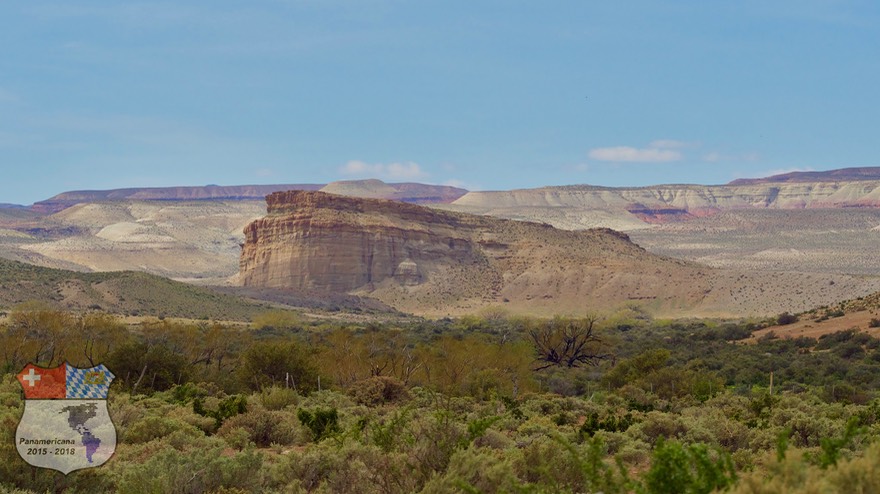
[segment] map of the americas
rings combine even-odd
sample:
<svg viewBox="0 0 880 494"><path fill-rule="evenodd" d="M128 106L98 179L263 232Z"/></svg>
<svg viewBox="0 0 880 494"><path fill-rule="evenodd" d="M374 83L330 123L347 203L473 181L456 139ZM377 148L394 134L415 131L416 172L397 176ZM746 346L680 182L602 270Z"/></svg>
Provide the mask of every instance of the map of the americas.
<svg viewBox="0 0 880 494"><path fill-rule="evenodd" d="M90 429L85 426L86 422L97 415L97 403L84 403L84 404L68 406L61 409L60 413L68 412L68 423L71 429L75 431L82 436L82 443L86 449L86 458L89 463L93 462L93 455L97 450L102 441L99 438L93 435Z"/></svg>

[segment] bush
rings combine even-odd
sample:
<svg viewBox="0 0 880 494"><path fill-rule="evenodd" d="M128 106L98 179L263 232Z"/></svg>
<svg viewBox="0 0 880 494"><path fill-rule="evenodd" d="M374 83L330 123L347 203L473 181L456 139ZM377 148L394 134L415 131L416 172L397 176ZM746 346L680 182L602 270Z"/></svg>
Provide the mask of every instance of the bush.
<svg viewBox="0 0 880 494"><path fill-rule="evenodd" d="M272 412L261 409L255 409L243 414L237 415L227 420L219 430L217 434L231 442L241 441L237 436L240 430L246 431L248 440L259 447L267 447L273 444L288 445L293 443L296 438L296 431L291 421L292 417L280 412Z"/></svg>
<svg viewBox="0 0 880 494"><path fill-rule="evenodd" d="M375 376L353 383L349 389L349 393L357 403L369 406L375 406L388 403L395 402L408 398L409 394L403 382L393 377L385 376Z"/></svg>
<svg viewBox="0 0 880 494"><path fill-rule="evenodd" d="M582 438L593 437L595 433L601 430L611 432L625 432L634 422L632 414L628 413L622 416L610 414L600 419L598 412L591 412L585 419L578 432Z"/></svg>
<svg viewBox="0 0 880 494"><path fill-rule="evenodd" d="M319 442L324 438L339 431L338 420L338 412L335 407L330 409L318 409L313 412L301 409L297 413L297 417L302 424L309 428L315 442Z"/></svg>
<svg viewBox="0 0 880 494"><path fill-rule="evenodd" d="M798 321L798 316L785 312L778 316L776 321L778 325L785 325L792 324Z"/></svg>
<svg viewBox="0 0 880 494"><path fill-rule="evenodd" d="M247 401L245 396L237 395L226 398L218 403L217 409L206 409L203 400L198 398L193 401L193 410L196 414L215 419L215 428L220 428L224 421L229 418L247 411Z"/></svg>
<svg viewBox="0 0 880 494"><path fill-rule="evenodd" d="M268 410L281 410L292 405L296 405L299 401L299 396L294 390L287 388L273 386L263 390L259 396L261 405Z"/></svg>
<svg viewBox="0 0 880 494"><path fill-rule="evenodd" d="M523 487L519 485L512 462L502 458L490 451L469 449L460 451L452 456L448 469L441 475L436 476L427 484L422 492L427 493L469 492L492 493L506 493L524 491Z"/></svg>
<svg viewBox="0 0 880 494"><path fill-rule="evenodd" d="M685 446L675 441L666 441L661 438L655 449L650 470L645 474L645 486L649 494L689 494L708 493L728 487L737 479L733 463L728 455L717 451L714 456L705 445L697 444Z"/></svg>

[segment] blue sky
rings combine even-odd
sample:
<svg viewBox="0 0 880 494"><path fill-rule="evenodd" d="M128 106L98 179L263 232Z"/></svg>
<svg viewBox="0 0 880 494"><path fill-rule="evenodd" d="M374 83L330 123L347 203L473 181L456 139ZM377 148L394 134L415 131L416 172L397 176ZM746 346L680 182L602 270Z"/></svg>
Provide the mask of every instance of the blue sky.
<svg viewBox="0 0 880 494"><path fill-rule="evenodd" d="M880 3L872 1L821 0L663 1L460 1L326 0L126 2L0 2L0 201L27 204L66 190L179 185L324 182L356 178L459 184L472 189L510 189L562 184L641 185L656 183L724 183L735 178L784 171L880 165L880 55Z"/></svg>

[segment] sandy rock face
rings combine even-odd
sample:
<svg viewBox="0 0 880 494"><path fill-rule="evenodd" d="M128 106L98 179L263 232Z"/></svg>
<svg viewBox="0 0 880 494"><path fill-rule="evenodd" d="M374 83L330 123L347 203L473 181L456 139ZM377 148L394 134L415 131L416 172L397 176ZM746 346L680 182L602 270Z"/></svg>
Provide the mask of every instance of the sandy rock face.
<svg viewBox="0 0 880 494"><path fill-rule="evenodd" d="M242 285L253 286L346 292L391 279L408 286L420 284L425 278L419 266L429 267L472 262L478 257L468 236L469 231L454 216L420 207L389 201L367 200L317 193L290 191L268 196L268 216L246 226L240 267Z"/></svg>

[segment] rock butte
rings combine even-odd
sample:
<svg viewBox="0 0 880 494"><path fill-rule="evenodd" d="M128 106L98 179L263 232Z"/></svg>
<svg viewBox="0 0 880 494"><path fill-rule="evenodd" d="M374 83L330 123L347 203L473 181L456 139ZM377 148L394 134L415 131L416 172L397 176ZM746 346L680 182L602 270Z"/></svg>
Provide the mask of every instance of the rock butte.
<svg viewBox="0 0 880 494"><path fill-rule="evenodd" d="M626 235L605 228L566 232L544 224L509 220L445 211L391 201L338 196L321 192L291 191L268 195L268 215L249 224L244 230L245 238L240 260L240 282L246 286L366 294L404 311L427 315L462 314L490 305L503 305L513 312L546 315L558 313L580 314L635 303L656 314L770 314L829 303L854 293L866 294L880 289L880 280L836 275L817 275L790 273L751 273L713 269L697 264L651 254L630 241ZM826 286L811 299L792 293L791 286L809 284ZM755 310L758 300L770 304Z"/></svg>

